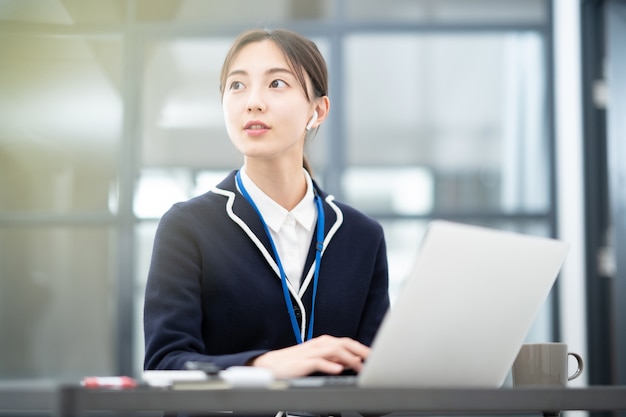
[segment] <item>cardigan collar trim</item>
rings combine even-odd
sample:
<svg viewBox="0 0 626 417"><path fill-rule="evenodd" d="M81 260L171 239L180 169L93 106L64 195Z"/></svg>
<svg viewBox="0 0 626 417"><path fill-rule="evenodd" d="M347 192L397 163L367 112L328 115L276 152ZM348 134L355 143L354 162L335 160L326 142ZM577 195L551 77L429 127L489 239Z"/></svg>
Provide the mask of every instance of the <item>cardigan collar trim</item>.
<svg viewBox="0 0 626 417"><path fill-rule="evenodd" d="M277 279L280 280L280 274L278 266L272 254L271 246L258 215L238 190L235 181L236 171L232 171L223 181L211 190L216 194L222 195L227 198L225 207L228 217L240 227L257 247L274 272ZM325 217L324 246L323 244L322 259L328 245L343 222L343 214L341 210L334 202L334 196L326 193L313 180L313 186L322 198ZM305 272L299 291L298 291L288 283L289 292L302 313L300 327L302 334L306 334L307 313L302 301L303 296L311 284L314 272L314 257L308 256L305 267Z"/></svg>

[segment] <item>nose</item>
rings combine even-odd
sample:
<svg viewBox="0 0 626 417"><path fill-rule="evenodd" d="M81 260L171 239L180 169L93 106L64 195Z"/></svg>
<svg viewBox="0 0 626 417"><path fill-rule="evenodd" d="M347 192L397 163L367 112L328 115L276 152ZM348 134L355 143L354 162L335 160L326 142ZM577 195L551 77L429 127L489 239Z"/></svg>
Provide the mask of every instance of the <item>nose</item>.
<svg viewBox="0 0 626 417"><path fill-rule="evenodd" d="M266 106L265 101L263 95L262 89L258 88L250 88L249 93L247 105L247 111L250 112L258 111L261 112L265 110Z"/></svg>

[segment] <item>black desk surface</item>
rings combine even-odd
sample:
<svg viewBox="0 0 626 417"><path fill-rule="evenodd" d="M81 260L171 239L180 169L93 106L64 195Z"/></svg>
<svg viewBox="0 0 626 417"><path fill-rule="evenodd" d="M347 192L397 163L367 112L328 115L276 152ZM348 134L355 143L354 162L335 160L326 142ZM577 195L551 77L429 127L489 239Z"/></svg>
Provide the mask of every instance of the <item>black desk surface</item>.
<svg viewBox="0 0 626 417"><path fill-rule="evenodd" d="M586 388L490 389L383 389L361 388L236 389L194 390L180 390L141 388L130 390L91 390L78 387L63 387L60 391L59 413L66 417L78 415L80 410L106 410L147 411L158 410L200 412L227 410L249 413L271 413L281 410L303 410L314 413L353 411L369 415L380 415L395 412L465 413L556 412L567 410L626 410L626 387L607 386Z"/></svg>
<svg viewBox="0 0 626 417"><path fill-rule="evenodd" d="M226 410L248 413L271 413L281 410L304 410L314 413L353 411L369 415L380 415L395 412L427 412L432 414L461 413L535 413L571 410L604 411L626 411L626 386L595 386L583 388L523 388L481 389L401 389L341 388L244 389L178 390L143 387L119 390L111 389L90 389L75 385L14 385L2 383L0 387L0 415L10 415L10 411L46 411L54 415L66 417L79 416L85 411L176 411L199 412Z"/></svg>

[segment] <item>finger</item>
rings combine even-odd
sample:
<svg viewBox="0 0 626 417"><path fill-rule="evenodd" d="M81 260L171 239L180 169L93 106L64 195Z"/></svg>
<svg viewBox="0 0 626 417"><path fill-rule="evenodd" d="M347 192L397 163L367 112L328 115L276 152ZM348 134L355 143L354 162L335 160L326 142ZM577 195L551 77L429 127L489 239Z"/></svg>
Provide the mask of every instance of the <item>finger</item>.
<svg viewBox="0 0 626 417"><path fill-rule="evenodd" d="M365 359L369 354L370 348L367 346L353 339L346 337L339 338L327 335L323 335L305 342L301 347L309 349L312 352L323 353L327 354L338 349L344 349L350 351L355 355Z"/></svg>
<svg viewBox="0 0 626 417"><path fill-rule="evenodd" d="M333 352L336 356L336 360L342 363L347 367L357 370L361 368L362 364L367 358L370 352L370 348L352 339L345 338L339 340L339 344L334 348Z"/></svg>
<svg viewBox="0 0 626 417"><path fill-rule="evenodd" d="M362 367L363 361L369 354L370 348L350 338L340 338L324 337L309 345L308 353L313 357L321 357L340 364L345 368L349 368L358 372Z"/></svg>
<svg viewBox="0 0 626 417"><path fill-rule="evenodd" d="M312 363L312 369L310 369L309 374L315 372L319 372L332 375L337 375L344 371L344 365L338 362L319 357L315 359Z"/></svg>
<svg viewBox="0 0 626 417"><path fill-rule="evenodd" d="M324 357L314 357L304 360L292 361L288 366L280 366L275 369L275 376L280 378L301 376L308 375L318 372L331 375L340 374L344 369L344 365L335 361L323 358Z"/></svg>
<svg viewBox="0 0 626 417"><path fill-rule="evenodd" d="M362 367L363 363L363 358L355 354L348 350L343 349L336 352L336 356L331 359L338 363L342 364L343 367L351 369L357 372L359 372Z"/></svg>
<svg viewBox="0 0 626 417"><path fill-rule="evenodd" d="M364 360L369 356L371 349L367 346L357 341L352 339L346 338L346 347L350 352Z"/></svg>

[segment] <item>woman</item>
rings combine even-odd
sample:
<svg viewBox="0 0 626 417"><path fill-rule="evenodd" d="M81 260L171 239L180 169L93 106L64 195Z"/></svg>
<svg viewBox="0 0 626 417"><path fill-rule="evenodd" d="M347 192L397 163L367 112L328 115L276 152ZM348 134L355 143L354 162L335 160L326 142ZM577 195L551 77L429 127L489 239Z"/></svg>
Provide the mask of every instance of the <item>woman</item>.
<svg viewBox="0 0 626 417"><path fill-rule="evenodd" d="M305 139L326 119L330 107L326 63L314 43L293 32L285 30L251 30L240 35L225 58L220 79L220 88L227 131L232 143L243 154L243 167L229 175L211 191L186 202L175 204L161 219L156 235L145 296L144 325L146 348L145 369L183 369L187 361L211 362L221 369L239 364L269 368L277 378L305 376L314 373L339 374L345 371L358 372L369 353L369 346L389 305L386 249L382 228L378 223L325 193L311 178L304 154Z"/></svg>

